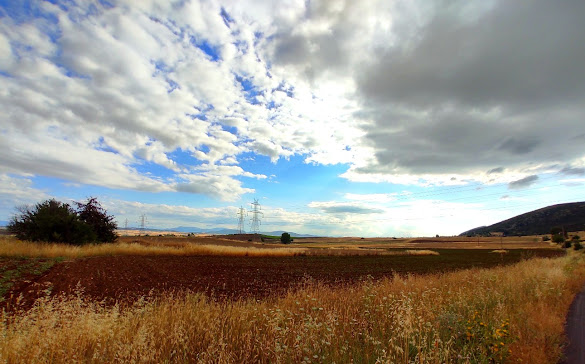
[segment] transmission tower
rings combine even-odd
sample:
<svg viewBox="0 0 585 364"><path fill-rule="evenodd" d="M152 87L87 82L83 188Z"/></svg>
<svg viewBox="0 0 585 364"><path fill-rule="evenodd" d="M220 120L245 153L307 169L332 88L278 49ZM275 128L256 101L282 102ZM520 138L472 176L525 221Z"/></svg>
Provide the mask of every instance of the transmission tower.
<svg viewBox="0 0 585 364"><path fill-rule="evenodd" d="M251 229L254 234L258 234L260 225L261 223L261 216L263 216L263 213L259 210L261 210L260 204L256 198L253 203L251 203L252 207L251 214L252 212L251 225Z"/></svg>
<svg viewBox="0 0 585 364"><path fill-rule="evenodd" d="M124 227L127 231L128 228L128 219L126 218L125 220Z"/></svg>
<svg viewBox="0 0 585 364"><path fill-rule="evenodd" d="M147 218L145 214L142 214L140 217L139 221L141 234L143 233L145 229L148 222Z"/></svg>
<svg viewBox="0 0 585 364"><path fill-rule="evenodd" d="M242 234L244 231L244 218L247 214L247 213L243 207L240 207L237 214L238 218L238 226L239 234Z"/></svg>

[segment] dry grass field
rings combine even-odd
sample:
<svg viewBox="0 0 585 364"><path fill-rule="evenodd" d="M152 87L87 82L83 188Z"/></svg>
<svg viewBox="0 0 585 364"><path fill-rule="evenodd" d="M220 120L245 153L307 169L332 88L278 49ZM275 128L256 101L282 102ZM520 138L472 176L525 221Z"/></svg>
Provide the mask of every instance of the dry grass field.
<svg viewBox="0 0 585 364"><path fill-rule="evenodd" d="M0 253L5 267L0 276L19 273L26 281L2 280L12 284L11 304L33 297L23 310L0 310L0 362L82 362L323 363L504 363L509 362L556 363L562 354L564 317L573 298L585 282L585 254L571 249L567 253L539 237L475 238L429 238L407 239L377 238L304 238L286 246L272 242L250 241L242 237L182 236L126 236L111 244L74 247L57 244L41 244L18 241L11 237L0 237ZM231 299L218 299L221 291L236 293ZM132 290L133 299L122 304Z"/></svg>
<svg viewBox="0 0 585 364"><path fill-rule="evenodd" d="M365 281L360 284L340 287L309 284L280 298L218 302L211 301L201 294L171 294L149 301L138 301L132 307L107 306L97 301L84 299L82 294L41 300L30 310L19 315L2 315L0 330L0 360L4 362L153 362L250 363L499 363L507 362L554 363L560 358L564 318L573 297L585 280L585 263L583 254L572 254L564 257L550 259L536 258L505 267L466 270L443 274L419 276L391 276L379 281Z"/></svg>

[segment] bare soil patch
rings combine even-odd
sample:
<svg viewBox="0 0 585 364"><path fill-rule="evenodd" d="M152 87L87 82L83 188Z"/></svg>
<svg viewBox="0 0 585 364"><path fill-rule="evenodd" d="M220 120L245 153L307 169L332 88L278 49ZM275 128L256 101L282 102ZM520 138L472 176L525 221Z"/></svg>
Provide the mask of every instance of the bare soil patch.
<svg viewBox="0 0 585 364"><path fill-rule="evenodd" d="M352 284L365 279L378 279L396 274L441 272L474 267L488 267L516 262L527 257L525 250L511 251L507 254L494 254L487 250L463 250L445 249L437 256L326 256L270 257L194 256L103 256L79 259L56 264L47 272L36 278L16 284L4 296L5 300L0 306L10 311L29 308L39 297L73 294L78 292L94 300L105 301L109 304L119 303L123 305L130 304L144 296L153 296L175 291L186 291L201 292L216 300L249 298L260 299L284 294L290 289L314 281L330 285ZM565 252L552 250L531 250L528 256L557 256Z"/></svg>

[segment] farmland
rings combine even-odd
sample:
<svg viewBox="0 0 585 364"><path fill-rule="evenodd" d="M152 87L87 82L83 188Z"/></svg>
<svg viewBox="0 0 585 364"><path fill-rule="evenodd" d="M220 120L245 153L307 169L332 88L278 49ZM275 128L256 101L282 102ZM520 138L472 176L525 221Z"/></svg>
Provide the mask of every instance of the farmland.
<svg viewBox="0 0 585 364"><path fill-rule="evenodd" d="M374 362L378 360L390 362L504 362L520 360L541 363L555 361L561 354L563 320L573 296L585 280L585 262L582 254L562 250L535 237L467 241L448 238L417 239L303 238L286 247L274 242L249 241L244 236L233 240L225 237L133 236L99 249L89 246L74 250L58 245L31 245L8 238L0 241L5 276L20 264L30 267L23 279L13 278L4 296L2 336L7 339L0 345L1 361L178 362ZM55 339L48 342L42 340L47 334Z"/></svg>

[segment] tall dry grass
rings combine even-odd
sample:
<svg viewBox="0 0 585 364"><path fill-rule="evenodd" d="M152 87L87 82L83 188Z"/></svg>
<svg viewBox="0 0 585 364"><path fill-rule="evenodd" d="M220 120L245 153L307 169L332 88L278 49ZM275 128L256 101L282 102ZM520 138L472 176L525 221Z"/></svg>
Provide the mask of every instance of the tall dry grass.
<svg viewBox="0 0 585 364"><path fill-rule="evenodd" d="M57 257L77 258L81 257L111 255L218 255L241 256L293 256L306 254L306 249L298 248L264 249L252 247L238 247L221 245L191 244L187 242L173 245L175 246L164 245L132 243L123 243L93 244L78 246L54 243L44 243L21 241L11 237L0 237L0 256L9 257L15 257L19 256L52 258Z"/></svg>
<svg viewBox="0 0 585 364"><path fill-rule="evenodd" d="M195 244L187 241L159 242L155 240L148 240L136 242L122 242L103 244L91 244L80 246L75 246L66 244L20 241L12 237L0 236L0 256L7 257L31 257L52 258L59 257L76 258L92 256L117 255L173 255L177 256L202 255L247 256L257 257L262 256L270 257L287 256L322 255L364 255L368 254L377 255L438 255L439 253L429 250L410 250L384 251L374 250L370 251L364 250L350 250L316 249L285 247L272 248L268 247L244 247L224 245L202 244Z"/></svg>
<svg viewBox="0 0 585 364"><path fill-rule="evenodd" d="M284 297L265 301L213 302L198 294L177 295L137 304L126 310L85 301L81 296L60 300L44 300L22 316L3 316L0 328L0 360L6 362L150 362L253 363L488 363L497 362L555 363L560 357L564 317L573 297L585 280L585 261L581 253L560 258L523 261L515 265L490 269L475 269L431 276L394 277L380 282L366 281L356 286L332 288L311 284Z"/></svg>

